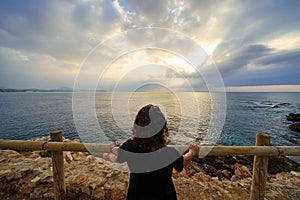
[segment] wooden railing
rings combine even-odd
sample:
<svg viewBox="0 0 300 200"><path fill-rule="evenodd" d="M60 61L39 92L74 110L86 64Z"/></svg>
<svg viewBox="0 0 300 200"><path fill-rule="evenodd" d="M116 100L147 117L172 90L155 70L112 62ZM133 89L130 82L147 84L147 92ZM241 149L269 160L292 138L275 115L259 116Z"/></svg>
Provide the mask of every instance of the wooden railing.
<svg viewBox="0 0 300 200"><path fill-rule="evenodd" d="M256 146L201 146L199 154L200 155L206 154L206 156L219 156L254 155L253 172L250 199L253 200L260 200L264 199L266 181L267 177L268 159L269 156L300 156L300 146L270 146L270 136L265 134L258 133L256 136ZM34 150L47 150L51 151L53 170L54 189L55 199L65 199L66 195L66 189L64 177L64 172L63 151L97 152L106 153L110 152L110 144L88 143L84 143L62 142L62 131L54 131L50 133L51 141L44 142L42 141L33 141L11 140L0 140L0 148L4 149L25 150L29 151ZM188 147L186 146L180 146L176 145L175 148L182 153L186 151Z"/></svg>

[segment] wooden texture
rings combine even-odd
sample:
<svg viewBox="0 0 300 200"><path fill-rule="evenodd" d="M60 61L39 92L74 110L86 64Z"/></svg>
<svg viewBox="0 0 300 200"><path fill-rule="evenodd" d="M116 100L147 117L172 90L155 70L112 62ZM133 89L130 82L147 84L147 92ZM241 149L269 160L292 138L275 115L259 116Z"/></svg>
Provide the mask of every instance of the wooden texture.
<svg viewBox="0 0 300 200"><path fill-rule="evenodd" d="M265 195L265 189L267 177L268 161L268 156L266 156L256 155L255 157L254 155L253 172L252 181L250 199L253 200L263 200ZM258 133L256 136L256 146L259 146L270 145L270 136L265 134Z"/></svg>
<svg viewBox="0 0 300 200"><path fill-rule="evenodd" d="M63 151L53 151L51 152L52 160L53 173L54 185L54 189L55 199L57 200L61 200L65 199L66 195L66 189L64 177L64 164ZM51 140L56 141L62 142L62 131L54 131L50 133L51 139Z"/></svg>
<svg viewBox="0 0 300 200"><path fill-rule="evenodd" d="M13 140L0 140L0 148L5 149L25 150L32 151L38 150L61 151L98 152L106 153L110 152L110 144L88 143L62 142L51 142L35 141ZM230 155L234 156L239 155L249 155L272 156L300 156L300 146L201 146L200 149L199 156L205 156L203 155L212 156L225 156ZM187 150L188 146L184 145L168 145L175 148L182 153Z"/></svg>

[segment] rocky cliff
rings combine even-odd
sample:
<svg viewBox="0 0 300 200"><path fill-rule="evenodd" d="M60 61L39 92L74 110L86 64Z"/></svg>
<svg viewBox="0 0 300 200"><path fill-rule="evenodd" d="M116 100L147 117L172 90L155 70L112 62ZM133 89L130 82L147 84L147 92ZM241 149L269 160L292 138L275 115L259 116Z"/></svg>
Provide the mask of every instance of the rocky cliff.
<svg viewBox="0 0 300 200"><path fill-rule="evenodd" d="M119 166L110 161L115 157L111 154L102 154L96 157L82 152L65 152L65 178L67 193L67 199L112 199L116 200L125 198L129 179L129 174L123 170L117 170L117 168L124 167L125 169L127 165ZM51 157L41 157L41 152L19 152L11 150L0 150L0 199L54 199ZM173 172L173 180L176 188L178 199L249 199L251 182L251 171L248 166L237 162L228 164L228 169L221 170L216 167L217 171L209 175L207 168L211 165L203 163L193 162L185 168L181 173ZM290 171L269 175L266 191L266 199L299 199L300 195L300 173L295 171Z"/></svg>

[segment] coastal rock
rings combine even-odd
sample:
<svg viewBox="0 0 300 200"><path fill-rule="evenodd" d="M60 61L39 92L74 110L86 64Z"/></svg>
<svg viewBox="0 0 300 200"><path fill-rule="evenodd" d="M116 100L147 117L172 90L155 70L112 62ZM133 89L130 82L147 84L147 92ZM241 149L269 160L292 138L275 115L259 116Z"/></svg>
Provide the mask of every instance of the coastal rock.
<svg viewBox="0 0 300 200"><path fill-rule="evenodd" d="M300 177L300 172L291 171L291 173L293 176Z"/></svg>
<svg viewBox="0 0 300 200"><path fill-rule="evenodd" d="M74 160L72 156L70 151L66 151L65 153L64 151L64 157L67 162L70 163Z"/></svg>
<svg viewBox="0 0 300 200"><path fill-rule="evenodd" d="M234 182L237 180L235 175L233 175L230 180Z"/></svg>
<svg viewBox="0 0 300 200"><path fill-rule="evenodd" d="M28 158L33 159L37 159L41 158L40 154L36 152L33 152L29 154L28 157Z"/></svg>
<svg viewBox="0 0 300 200"><path fill-rule="evenodd" d="M275 174L283 172L299 171L300 169L300 164L283 156L272 156L270 157L269 158L268 169L268 173L273 174Z"/></svg>
<svg viewBox="0 0 300 200"><path fill-rule="evenodd" d="M295 122L297 123L294 123L290 125L289 126L290 129L294 131L300 132L300 122Z"/></svg>
<svg viewBox="0 0 300 200"><path fill-rule="evenodd" d="M243 179L251 177L252 175L248 168L245 166L238 163L237 162L234 166L235 172L234 172L236 179Z"/></svg>
<svg viewBox="0 0 300 200"><path fill-rule="evenodd" d="M299 171L300 169L300 164L284 156L271 156L269 157L268 168L268 173L273 174L281 173L282 172ZM253 156L237 156L236 158L237 162L248 167L248 169L252 169L250 171L252 170L253 166Z"/></svg>
<svg viewBox="0 0 300 200"><path fill-rule="evenodd" d="M212 177L216 177L217 175L218 170L214 167L211 165L205 163L201 165L203 166L202 167L205 172L210 176Z"/></svg>
<svg viewBox="0 0 300 200"><path fill-rule="evenodd" d="M299 122L300 120L300 114L289 113L289 115L286 115L286 117L288 121L292 121Z"/></svg>
<svg viewBox="0 0 300 200"><path fill-rule="evenodd" d="M217 177L220 179L225 178L229 180L231 179L231 176L235 174L235 170L236 170L234 166L236 163L247 166L247 167L252 168L252 162L242 157L230 156L218 156L214 157L212 156L208 156L200 159L196 159L196 161L202 169L206 174L212 177Z"/></svg>
<svg viewBox="0 0 300 200"><path fill-rule="evenodd" d="M231 181L231 176L235 175L237 168L237 163L246 167L251 174L253 167L253 156L226 156L220 157L222 156L213 157L207 156L207 157L200 159L195 160L203 172L212 177L225 178ZM283 172L298 171L300 170L300 164L283 156L276 156L272 157L269 157L268 168L268 173L275 174ZM220 176L220 170L223 173ZM241 177L236 177L234 178L238 179ZM249 178L249 175L245 176Z"/></svg>
<svg viewBox="0 0 300 200"><path fill-rule="evenodd" d="M77 161L81 159L86 157L88 154L87 152L74 152L71 154L74 161Z"/></svg>
<svg viewBox="0 0 300 200"><path fill-rule="evenodd" d="M287 180L291 179L293 175L291 173L285 172L281 172L283 173L279 173L275 175L275 178L278 180Z"/></svg>
<svg viewBox="0 0 300 200"><path fill-rule="evenodd" d="M271 107L274 108L278 108L283 106L292 105L289 103L279 103Z"/></svg>
<svg viewBox="0 0 300 200"><path fill-rule="evenodd" d="M232 176L231 172L225 169L225 170L222 171L222 173L223 177L228 178L226 179L230 180Z"/></svg>
<svg viewBox="0 0 300 200"><path fill-rule="evenodd" d="M194 179L198 181L196 182L207 182L212 181L212 177L209 177L211 176L204 174L206 173L200 172L194 175L193 176Z"/></svg>
<svg viewBox="0 0 300 200"><path fill-rule="evenodd" d="M51 158L46 158L34 159L30 158L32 154L24 153L25 156L15 151L7 150L2 150L0 153L0 157L3 161L0 164L0 199L54 199L53 188L53 183ZM126 195L129 177L128 172L121 172L109 167L104 163L108 162L104 160L97 162L98 158L91 159L92 156L84 156L84 154L75 154L82 159L74 160L69 163L65 163L65 179L68 199L123 199ZM19 159L10 159L16 157ZM110 163L111 166L114 163Z"/></svg>

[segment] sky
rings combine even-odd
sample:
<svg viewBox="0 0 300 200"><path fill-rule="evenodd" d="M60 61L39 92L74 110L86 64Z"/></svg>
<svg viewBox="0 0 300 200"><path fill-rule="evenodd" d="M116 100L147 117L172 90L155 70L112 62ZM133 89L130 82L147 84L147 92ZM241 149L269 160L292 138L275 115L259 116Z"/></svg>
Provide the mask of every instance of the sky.
<svg viewBox="0 0 300 200"><path fill-rule="evenodd" d="M99 0L95 1L79 0L54 0L50 1L30 0L0 0L0 88L35 88L48 89L65 87L83 89L101 89L109 91L135 91L145 87L161 85L166 88L182 91L201 91L209 89L216 83L215 87L224 87L226 91L300 91L300 1L296 0L277 1L273 0L255 1L247 0L243 1L233 0L218 1L182 0Z"/></svg>

